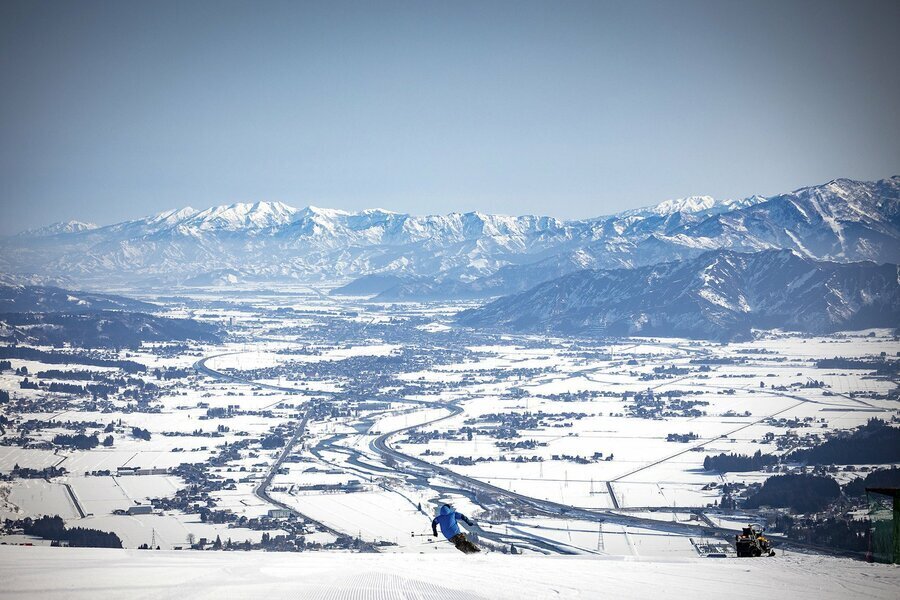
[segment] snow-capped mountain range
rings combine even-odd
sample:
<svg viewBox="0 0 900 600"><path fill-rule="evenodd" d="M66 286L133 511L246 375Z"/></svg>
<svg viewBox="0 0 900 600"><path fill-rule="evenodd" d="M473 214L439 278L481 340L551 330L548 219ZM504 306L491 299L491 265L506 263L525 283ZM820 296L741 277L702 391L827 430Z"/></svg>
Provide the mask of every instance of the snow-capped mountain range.
<svg viewBox="0 0 900 600"><path fill-rule="evenodd" d="M735 201L717 201L705 196L667 201L653 207L583 220L563 221L547 216L504 216L479 213L416 216L375 209L355 212L310 207L299 209L275 201L221 206L200 211L190 208L168 211L154 216L101 227L79 222L60 223L0 240L0 271L23 277L69 278L87 286L115 281L134 284L201 285L247 281L293 281L346 280L371 274L456 282L490 282L493 277L537 283L527 272L556 276L581 268L634 267L696 256L711 249L724 248L748 252L786 248L808 258L847 262L851 261L900 262L900 176L870 183L843 179L766 198L756 196Z"/></svg>

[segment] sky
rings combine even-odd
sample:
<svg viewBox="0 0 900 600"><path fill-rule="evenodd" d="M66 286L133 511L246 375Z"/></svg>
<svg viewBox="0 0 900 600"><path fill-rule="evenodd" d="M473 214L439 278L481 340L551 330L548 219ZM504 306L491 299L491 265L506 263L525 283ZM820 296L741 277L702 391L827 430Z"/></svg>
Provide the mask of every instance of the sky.
<svg viewBox="0 0 900 600"><path fill-rule="evenodd" d="M354 210L376 207L417 214L463 211L584 218L696 194L727 198L774 194L842 177L871 180L900 174L900 35L900 2L847 1L511 2L297 2L172 2L3 0L0 9L0 235L69 218L107 224L175 208L267 200Z"/></svg>

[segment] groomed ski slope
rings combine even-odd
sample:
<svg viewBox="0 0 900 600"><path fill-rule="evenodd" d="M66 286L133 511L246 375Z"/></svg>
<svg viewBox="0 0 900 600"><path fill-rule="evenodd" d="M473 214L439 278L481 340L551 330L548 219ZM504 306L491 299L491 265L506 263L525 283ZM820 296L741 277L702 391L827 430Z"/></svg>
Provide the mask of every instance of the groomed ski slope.
<svg viewBox="0 0 900 600"><path fill-rule="evenodd" d="M171 600L240 598L273 600L287 598L375 600L394 599L465 600L476 599L615 598L656 600L674 598L722 600L780 598L795 600L839 598L895 599L900 588L900 568L820 556L790 554L767 559L692 559L682 560L509 556L495 553L481 556L312 553L299 554L230 552L151 551L4 546L0 548L0 576L3 598L79 599L114 598Z"/></svg>

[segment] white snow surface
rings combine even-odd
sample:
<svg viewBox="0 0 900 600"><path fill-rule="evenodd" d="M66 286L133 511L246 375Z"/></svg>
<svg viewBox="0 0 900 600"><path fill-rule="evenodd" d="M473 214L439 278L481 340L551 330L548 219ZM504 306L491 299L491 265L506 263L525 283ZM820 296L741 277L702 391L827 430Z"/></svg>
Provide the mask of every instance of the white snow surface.
<svg viewBox="0 0 900 600"><path fill-rule="evenodd" d="M137 599L236 598L296 598L378 600L394 598L465 600L483 599L606 598L648 599L687 598L694 600L781 598L820 600L834 598L896 598L900 575L898 567L819 556L791 554L763 559L630 559L487 555L368 555L341 553L300 553L154 551L2 546L0 550L0 570L4 598L81 599L104 597Z"/></svg>

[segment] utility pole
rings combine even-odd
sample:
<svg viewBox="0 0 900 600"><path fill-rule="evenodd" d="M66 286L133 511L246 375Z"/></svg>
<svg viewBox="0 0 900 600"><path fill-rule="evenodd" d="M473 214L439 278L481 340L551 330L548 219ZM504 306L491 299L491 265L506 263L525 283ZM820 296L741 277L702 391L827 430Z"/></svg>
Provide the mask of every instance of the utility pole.
<svg viewBox="0 0 900 600"><path fill-rule="evenodd" d="M677 522L677 488L673 488L673 522Z"/></svg>

